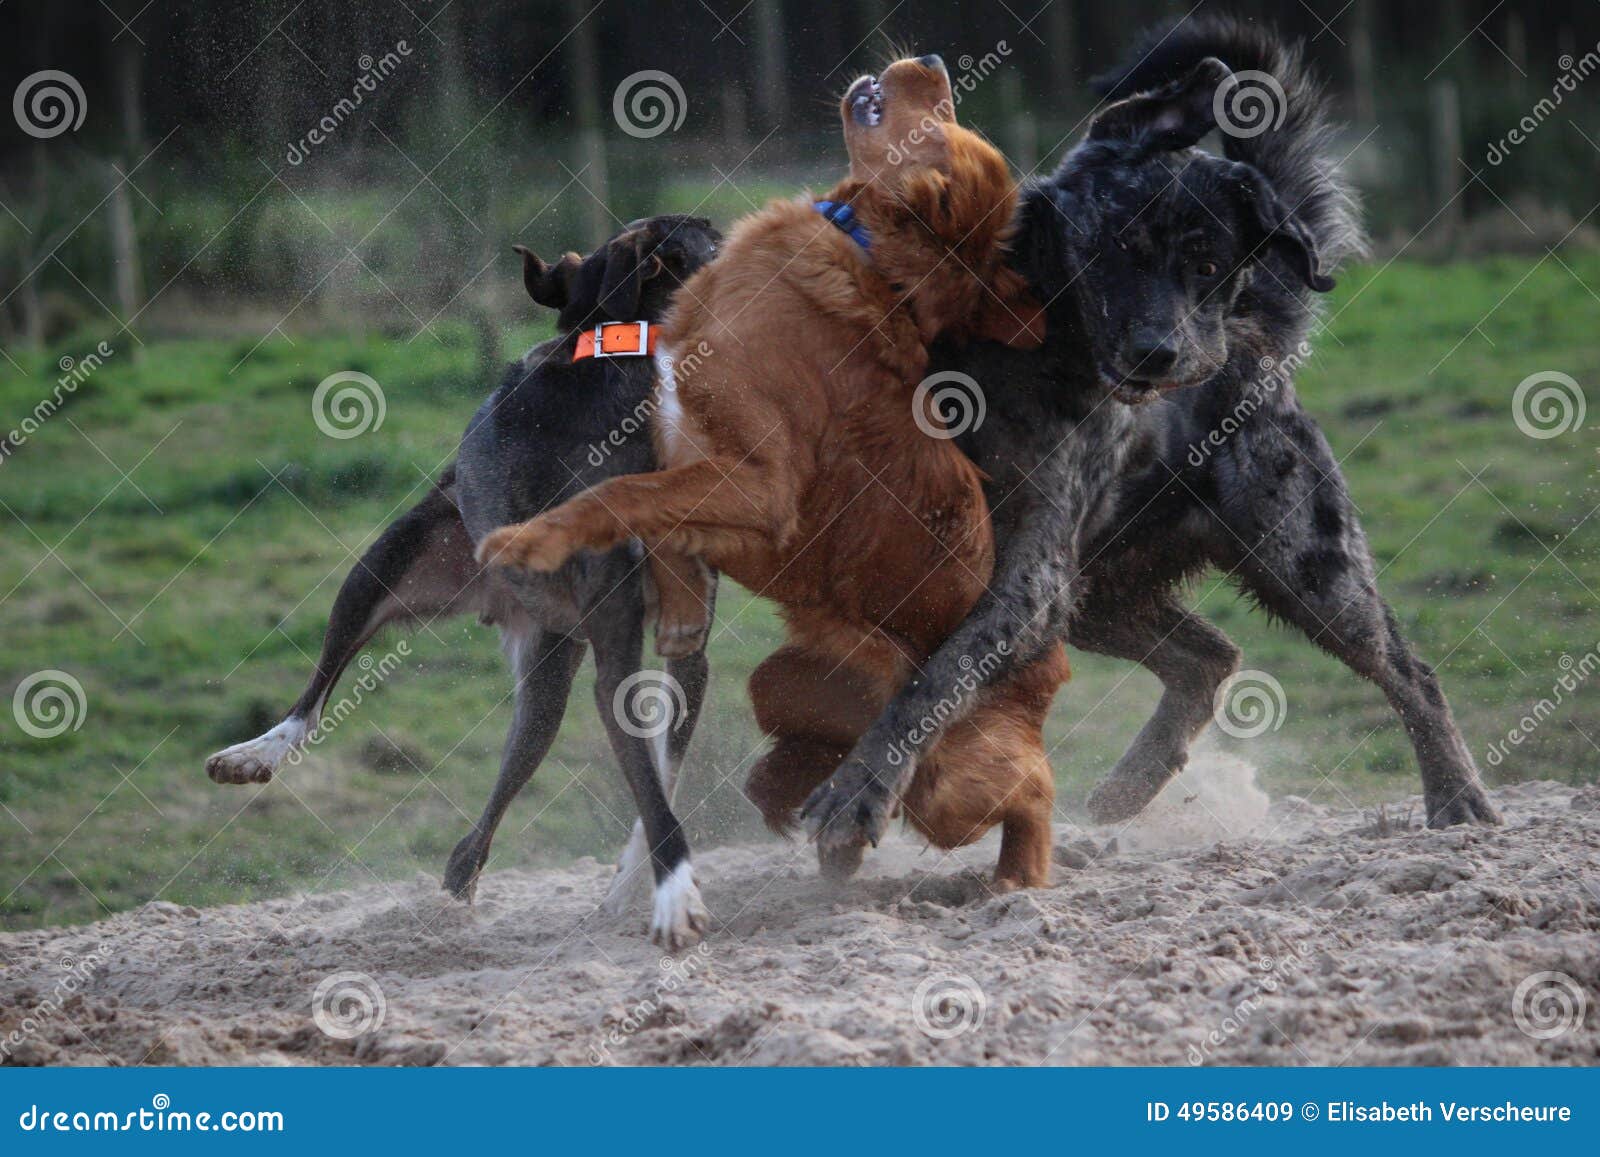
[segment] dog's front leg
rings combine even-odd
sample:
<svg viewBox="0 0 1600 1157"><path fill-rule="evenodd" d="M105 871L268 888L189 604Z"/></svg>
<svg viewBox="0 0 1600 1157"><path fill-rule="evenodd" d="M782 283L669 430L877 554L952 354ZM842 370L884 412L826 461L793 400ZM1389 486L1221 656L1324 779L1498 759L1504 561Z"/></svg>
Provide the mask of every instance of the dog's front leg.
<svg viewBox="0 0 1600 1157"><path fill-rule="evenodd" d="M486 536L477 547L477 558L480 564L547 572L556 570L580 549L607 550L631 536L611 513L594 489L534 518L521 524L497 528Z"/></svg>
<svg viewBox="0 0 1600 1157"><path fill-rule="evenodd" d="M552 572L580 549L606 550L633 537L699 554L694 538L700 528L767 531L774 521L771 505L773 487L752 461L729 467L709 459L669 470L613 478L526 523L495 529L479 543L478 558L484 564Z"/></svg>

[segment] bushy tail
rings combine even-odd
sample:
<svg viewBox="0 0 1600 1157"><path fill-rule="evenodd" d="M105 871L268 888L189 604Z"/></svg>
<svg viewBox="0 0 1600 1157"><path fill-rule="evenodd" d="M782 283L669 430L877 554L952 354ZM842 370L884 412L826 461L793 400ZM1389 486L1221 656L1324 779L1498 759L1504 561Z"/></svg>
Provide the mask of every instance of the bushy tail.
<svg viewBox="0 0 1600 1157"><path fill-rule="evenodd" d="M1223 132L1224 153L1230 158L1250 164L1262 171L1314 235L1325 268L1331 271L1343 261L1367 252L1359 204L1333 149L1335 130L1328 121L1329 105L1323 86L1303 61L1299 46L1285 42L1275 32L1226 17L1191 18L1170 31L1149 33L1119 67L1093 81L1101 95L1120 99L1185 75L1204 58L1213 55L1228 65L1240 82L1224 102L1224 110L1233 110L1246 132Z"/></svg>

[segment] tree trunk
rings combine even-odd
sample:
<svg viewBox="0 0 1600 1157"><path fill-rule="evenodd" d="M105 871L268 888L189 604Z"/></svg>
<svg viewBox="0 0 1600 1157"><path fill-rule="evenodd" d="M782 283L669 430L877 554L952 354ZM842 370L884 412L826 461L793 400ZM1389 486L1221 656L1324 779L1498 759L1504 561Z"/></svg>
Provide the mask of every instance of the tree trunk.
<svg viewBox="0 0 1600 1157"><path fill-rule="evenodd" d="M119 172L110 174L115 184L110 216L113 254L114 296L121 319L125 324L138 313L143 303L143 280L132 201L134 193L125 177L139 162L144 152L142 96L142 48L132 35L124 33L115 43L115 79L119 103L121 138ZM137 355L139 346L135 341L133 351Z"/></svg>
<svg viewBox="0 0 1600 1157"><path fill-rule="evenodd" d="M613 232L613 222L609 210L609 184L603 133L601 128L600 73L595 17L583 19L590 8L586 0L567 0L568 22L576 26L569 42L571 46L571 84L573 105L577 127L577 156L572 168L589 192L581 193L587 207L587 234L591 245L598 245Z"/></svg>
<svg viewBox="0 0 1600 1157"><path fill-rule="evenodd" d="M1075 5L1069 0L1056 0L1047 10L1045 38L1049 46L1052 88L1050 101L1065 100L1082 88L1085 78L1079 74L1078 36Z"/></svg>
<svg viewBox="0 0 1600 1157"><path fill-rule="evenodd" d="M35 352L43 347L45 335L45 320L37 273L29 275L39 260L35 247L40 241L37 232L45 219L41 208L47 204L48 186L43 142L37 141L27 151L30 171L25 178L36 211L27 214L33 221L33 232L20 239L18 276L23 278L17 292L20 333L25 346Z"/></svg>
<svg viewBox="0 0 1600 1157"><path fill-rule="evenodd" d="M1359 125L1370 125L1376 123L1376 84L1371 0L1356 0L1352 12L1352 28L1349 41L1349 48L1352 73L1352 102L1354 118Z"/></svg>
<svg viewBox="0 0 1600 1157"><path fill-rule="evenodd" d="M754 0L757 32L758 80L758 95L761 115L768 129L784 124L788 111L788 87L783 37L782 0Z"/></svg>
<svg viewBox="0 0 1600 1157"><path fill-rule="evenodd" d="M724 81L722 88L721 101L724 140L734 159L734 163L743 156L748 147L748 138L746 104L744 92L734 81Z"/></svg>
<svg viewBox="0 0 1600 1157"><path fill-rule="evenodd" d="M1436 79L1431 86L1432 151L1435 191L1439 204L1446 206L1439 214L1437 225L1444 244L1452 244L1459 235L1463 218L1463 207L1460 192L1466 171L1460 161L1462 146L1459 92L1455 82L1449 79Z"/></svg>
<svg viewBox="0 0 1600 1157"><path fill-rule="evenodd" d="M1528 62L1528 55L1526 25L1520 12L1513 9L1506 13L1506 41L1505 48L1514 65L1507 80L1520 103L1526 91L1526 78Z"/></svg>
<svg viewBox="0 0 1600 1157"><path fill-rule="evenodd" d="M1038 138L1037 127L1031 114L1023 105L1021 77L1015 68L1002 71L999 77L1002 107L1013 110L1006 124L1005 145L1010 163L1024 176L1032 175L1038 163Z"/></svg>

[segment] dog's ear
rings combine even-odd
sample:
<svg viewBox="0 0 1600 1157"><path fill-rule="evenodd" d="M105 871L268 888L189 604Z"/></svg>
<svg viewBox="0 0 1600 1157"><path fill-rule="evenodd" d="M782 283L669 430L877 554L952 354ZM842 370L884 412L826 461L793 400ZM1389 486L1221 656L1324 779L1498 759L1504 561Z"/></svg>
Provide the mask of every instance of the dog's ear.
<svg viewBox="0 0 1600 1157"><path fill-rule="evenodd" d="M599 305L603 312L618 320L633 320L638 312L643 282L659 274L663 263L650 249L653 240L648 229L634 229L617 236L606 248L605 269L601 287Z"/></svg>
<svg viewBox="0 0 1600 1157"><path fill-rule="evenodd" d="M1185 77L1153 90L1113 104L1098 116L1090 126L1088 138L1095 141L1142 141L1164 151L1172 151L1191 147L1217 127L1215 97L1220 85L1232 75L1231 70L1216 57L1207 57L1196 65Z"/></svg>
<svg viewBox="0 0 1600 1157"><path fill-rule="evenodd" d="M1247 202L1247 215L1253 218L1260 230L1257 239L1258 243L1276 250L1290 261L1305 284L1315 292L1329 292L1337 283L1321 272L1319 252L1314 237L1301 220L1282 201L1265 177L1253 172L1242 181L1243 196Z"/></svg>
<svg viewBox="0 0 1600 1157"><path fill-rule="evenodd" d="M1045 339L1045 312L1034 299L1024 278L1012 269L1003 267L997 273L976 312L971 328L972 336L1021 349L1037 349Z"/></svg>
<svg viewBox="0 0 1600 1157"><path fill-rule="evenodd" d="M569 304L572 286L582 261L576 253L567 253L553 266L547 264L536 254L524 246L514 245L513 250L522 255L524 284L530 296L536 303L560 311Z"/></svg>

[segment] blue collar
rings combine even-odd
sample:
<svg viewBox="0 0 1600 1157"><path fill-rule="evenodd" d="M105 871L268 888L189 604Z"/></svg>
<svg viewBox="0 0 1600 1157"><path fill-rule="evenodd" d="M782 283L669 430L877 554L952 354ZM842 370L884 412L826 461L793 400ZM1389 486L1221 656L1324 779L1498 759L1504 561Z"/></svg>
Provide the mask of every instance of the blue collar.
<svg viewBox="0 0 1600 1157"><path fill-rule="evenodd" d="M849 203L823 200L814 202L814 209L836 227L846 234L863 250L870 250L871 244L870 234L866 227L858 221L855 211Z"/></svg>

